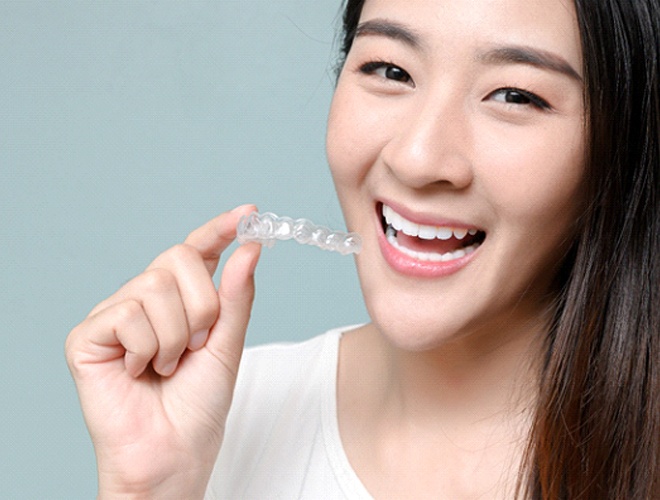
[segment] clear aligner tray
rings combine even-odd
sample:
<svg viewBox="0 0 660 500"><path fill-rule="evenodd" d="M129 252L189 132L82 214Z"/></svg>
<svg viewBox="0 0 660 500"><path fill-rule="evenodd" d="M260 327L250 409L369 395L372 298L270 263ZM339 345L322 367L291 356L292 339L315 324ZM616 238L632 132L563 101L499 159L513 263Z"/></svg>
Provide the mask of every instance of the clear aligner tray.
<svg viewBox="0 0 660 500"><path fill-rule="evenodd" d="M237 238L240 244L248 242L256 242L271 248L277 240L286 240L293 239L299 243L315 246L325 250L334 251L344 255L361 252L362 243L360 236L356 233L348 233L340 231L333 231L326 227L316 225L306 219L293 219L289 217L281 217L269 212L261 214L253 211L250 215L241 217L237 227Z"/></svg>

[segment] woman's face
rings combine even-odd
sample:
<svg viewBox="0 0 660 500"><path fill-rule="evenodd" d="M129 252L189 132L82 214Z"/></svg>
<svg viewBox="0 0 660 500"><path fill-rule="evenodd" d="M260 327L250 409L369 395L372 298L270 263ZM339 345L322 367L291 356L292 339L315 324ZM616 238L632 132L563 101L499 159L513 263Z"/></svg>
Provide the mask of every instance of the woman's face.
<svg viewBox="0 0 660 500"><path fill-rule="evenodd" d="M574 7L569 0L366 0L355 39L339 79L330 113L327 142L328 156L336 187L349 228L362 234L365 248L356 261L369 313L378 327L396 343L410 349L427 349L466 334L497 332L536 323L547 306L556 270L572 239L576 217L580 211L585 143L580 42Z"/></svg>

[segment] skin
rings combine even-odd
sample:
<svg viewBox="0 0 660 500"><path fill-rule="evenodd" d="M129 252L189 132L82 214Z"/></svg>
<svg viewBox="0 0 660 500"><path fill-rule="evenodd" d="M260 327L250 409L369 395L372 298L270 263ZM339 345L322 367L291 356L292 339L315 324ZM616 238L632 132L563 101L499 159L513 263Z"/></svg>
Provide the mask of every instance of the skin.
<svg viewBox="0 0 660 500"><path fill-rule="evenodd" d="M339 198L350 229L360 231L365 246L356 263L372 323L342 337L338 381L338 419L347 457L365 486L375 497L509 498L528 424L527 408L533 400L535 343L545 329L550 282L570 239L579 208L584 146L581 82L556 71L477 57L497 45L524 44L556 54L577 70L581 67L578 34L571 4L560 0L515 0L458 2L446 0L367 0L362 19L395 21L417 35L417 46L380 34L360 35L347 59L333 101L328 130L328 155ZM100 498L201 498L220 447L254 295L254 272L259 256L259 244L239 246L224 265L218 291L212 281L221 254L234 238L237 221L256 207L244 206L220 215L192 233L183 243L164 252L142 273L100 304L68 336L65 350L97 456ZM408 276L390 269L379 250L377 202L393 201L414 213L462 220L485 231L488 236L469 263L454 273L433 279ZM503 102L505 87L519 87L541 95L551 110ZM384 67L366 74L359 66L376 58L402 67L412 80L388 79Z"/></svg>
<svg viewBox="0 0 660 500"><path fill-rule="evenodd" d="M221 215L191 233L184 242L159 255L146 270L92 310L88 317L69 334L66 344L67 361L76 383L85 419L95 447L99 478L99 498L202 498L220 447L254 295L254 273L261 247L256 244L247 244L236 249L223 268L219 290L215 289L212 279L221 254L233 240L239 217L256 209L248 204Z"/></svg>
<svg viewBox="0 0 660 500"><path fill-rule="evenodd" d="M366 0L360 22L394 23L416 37L416 44L372 28L356 38L339 79L329 118L327 148L336 188L349 227L363 236L364 251L357 257L358 272L372 323L342 340L339 380L339 425L348 458L369 491L377 497L397 496L420 497L441 491L448 498L509 498L525 440L534 389L534 364L548 320L553 278L572 238L575 221L580 210L585 144L579 32L573 7L569 1L517 0L456 2L444 0ZM416 217L449 218L486 231L487 237L468 264L445 277L422 278L395 271L386 261L377 242L381 223L377 206L383 202L397 204ZM522 46L554 55L552 60L574 70L571 76L557 64L542 66L483 56L503 46ZM540 108L508 90L513 87L536 94L549 106ZM371 61L386 61L378 69L364 67Z"/></svg>

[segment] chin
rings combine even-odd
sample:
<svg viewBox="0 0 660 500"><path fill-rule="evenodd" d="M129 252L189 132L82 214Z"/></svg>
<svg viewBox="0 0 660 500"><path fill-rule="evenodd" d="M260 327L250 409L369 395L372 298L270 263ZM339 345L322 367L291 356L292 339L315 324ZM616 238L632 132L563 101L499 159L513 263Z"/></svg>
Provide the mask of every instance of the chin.
<svg viewBox="0 0 660 500"><path fill-rule="evenodd" d="M465 330L454 326L448 321L439 321L437 313L427 317L417 314L406 314L398 308L394 308L387 304L368 304L367 307L374 326L386 342L397 349L413 352L427 351L436 349L465 335Z"/></svg>

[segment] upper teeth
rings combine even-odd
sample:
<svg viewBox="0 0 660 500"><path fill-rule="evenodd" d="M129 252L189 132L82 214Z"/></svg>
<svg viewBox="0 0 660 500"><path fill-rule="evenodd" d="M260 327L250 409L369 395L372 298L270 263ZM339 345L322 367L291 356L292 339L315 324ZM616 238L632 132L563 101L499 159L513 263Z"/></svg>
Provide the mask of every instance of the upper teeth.
<svg viewBox="0 0 660 500"><path fill-rule="evenodd" d="M468 234L473 235L477 234L477 229L471 228L471 229L440 226L432 226L414 223L404 218L388 206L383 204L383 215L387 224L392 226L395 230L400 231L407 235L429 240L437 239L448 240L453 236L459 240L464 239Z"/></svg>

